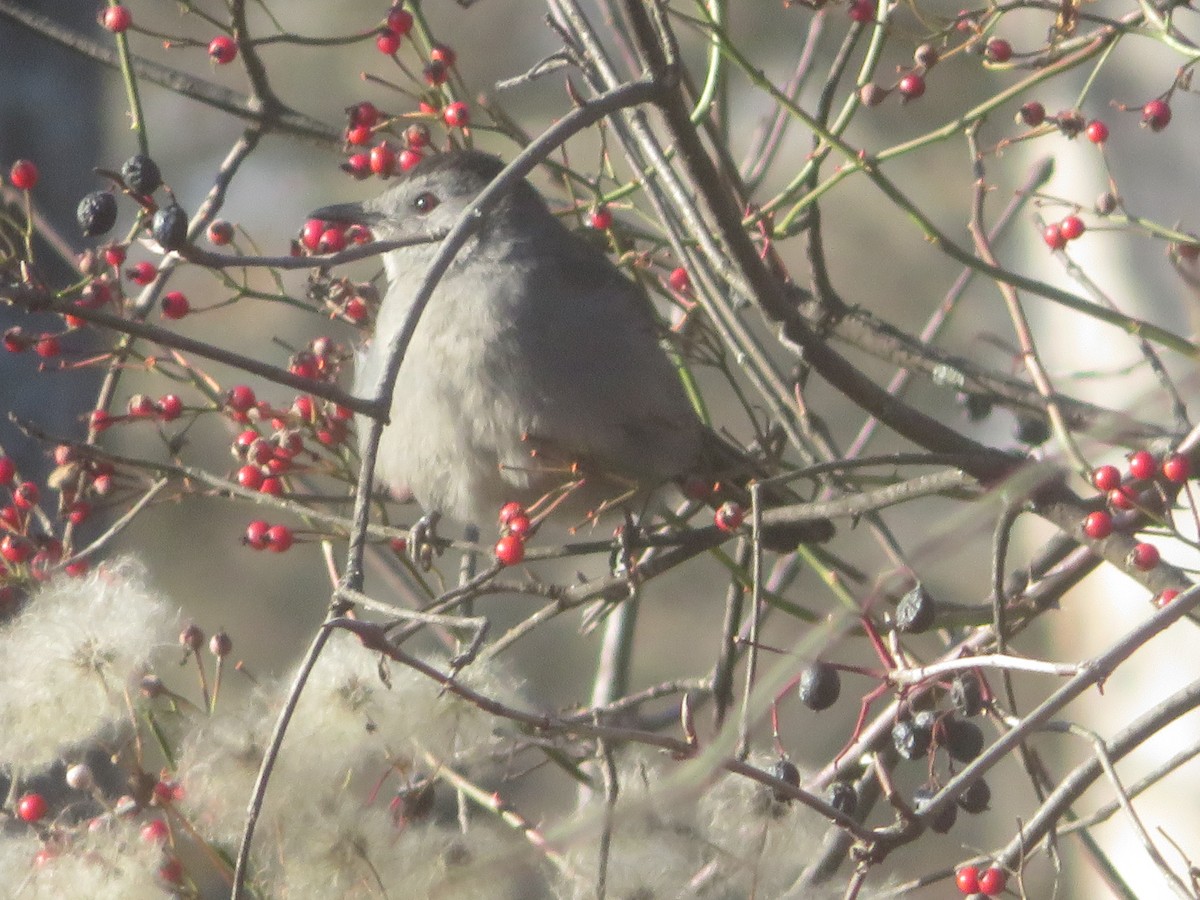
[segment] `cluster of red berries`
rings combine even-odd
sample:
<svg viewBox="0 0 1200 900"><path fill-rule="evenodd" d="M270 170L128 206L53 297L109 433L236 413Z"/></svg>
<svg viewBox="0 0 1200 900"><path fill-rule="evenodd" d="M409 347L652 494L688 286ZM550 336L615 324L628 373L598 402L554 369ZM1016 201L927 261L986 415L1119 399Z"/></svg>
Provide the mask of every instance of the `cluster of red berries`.
<svg viewBox="0 0 1200 900"><path fill-rule="evenodd" d="M499 515L499 522L502 533L494 548L494 554L498 562L505 566L516 565L524 559L525 542L533 531L533 524L526 510L520 503L513 501L502 506Z"/></svg>
<svg viewBox="0 0 1200 900"><path fill-rule="evenodd" d="M1032 128L1048 123L1055 125L1066 137L1073 138L1082 133L1094 144L1103 145L1109 137L1109 128L1103 120L1096 119L1089 121L1076 111L1064 111L1052 116L1048 115L1043 104L1038 101L1029 101L1021 106L1016 116L1016 121Z"/></svg>
<svg viewBox="0 0 1200 900"><path fill-rule="evenodd" d="M1188 457L1177 453L1170 454L1160 461L1148 450L1140 450L1129 455L1126 476L1114 465L1101 465L1092 472L1092 483L1106 499L1107 509L1096 510L1088 514L1081 526L1084 534L1095 541L1107 538L1118 526L1113 517L1113 513L1123 513L1142 506L1161 507L1161 501L1144 493L1159 479L1169 485L1181 485L1191 477L1191 464ZM1156 546L1140 541L1132 549L1129 561L1132 566L1143 571L1149 571L1158 565L1161 557Z"/></svg>
<svg viewBox="0 0 1200 900"><path fill-rule="evenodd" d="M26 480L18 482L15 464L8 457L0 456L0 484L8 493L10 502L0 507L0 608L7 607L15 595L6 581L9 574L8 566L28 566L27 574L39 581L47 579L51 571L63 559L63 543L55 537L31 533L31 526L39 517L36 512L41 498L41 491L36 482ZM63 517L74 525L82 524L91 514L91 505L64 491L61 502ZM73 576L83 575L88 569L87 561L80 560L68 564L64 571ZM65 448L60 447L56 452L56 462Z"/></svg>
<svg viewBox="0 0 1200 900"><path fill-rule="evenodd" d="M103 432L114 426L125 422L141 420L152 420L162 422L170 422L180 418L185 409L182 400L177 394L164 394L156 400L141 393L132 395L127 402L125 415L115 415L105 410L94 410L89 416L89 426L97 433Z"/></svg>
<svg viewBox="0 0 1200 900"><path fill-rule="evenodd" d="M1085 233L1086 225L1078 215L1070 214L1057 223L1052 223L1045 226L1042 237L1047 246L1054 250L1060 250L1070 241L1077 239Z"/></svg>
<svg viewBox="0 0 1200 900"><path fill-rule="evenodd" d="M243 541L248 546L255 550L269 550L273 552L280 553L287 551L294 543L294 533L287 525L271 525L261 520L255 520L248 524Z"/></svg>
<svg viewBox="0 0 1200 900"><path fill-rule="evenodd" d="M322 254L340 252L350 245L368 243L372 238L370 231L361 224L347 224L314 219L308 219L302 228L295 249L299 252Z"/></svg>
<svg viewBox="0 0 1200 900"><path fill-rule="evenodd" d="M981 894L988 897L998 896L1004 891L1007 884L1007 873L1001 868L993 866L981 871L976 866L968 865L957 870L955 878L957 887L964 895Z"/></svg>
<svg viewBox="0 0 1200 900"><path fill-rule="evenodd" d="M44 359L51 359L60 355L62 351L60 335L48 332L44 332L35 336L27 333L19 326L13 326L5 331L0 341L7 352L14 353L20 353L32 348L38 356Z"/></svg>
<svg viewBox="0 0 1200 900"><path fill-rule="evenodd" d="M411 30L414 24L414 17L398 3L390 9L377 34L376 43L378 50L386 55L394 55L398 50L402 40Z"/></svg>

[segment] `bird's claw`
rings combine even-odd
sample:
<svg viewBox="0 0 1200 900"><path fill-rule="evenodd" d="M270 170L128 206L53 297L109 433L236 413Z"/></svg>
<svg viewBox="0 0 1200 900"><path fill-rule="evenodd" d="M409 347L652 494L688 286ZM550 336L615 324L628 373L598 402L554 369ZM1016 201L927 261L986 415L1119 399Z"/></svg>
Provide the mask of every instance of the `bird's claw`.
<svg viewBox="0 0 1200 900"><path fill-rule="evenodd" d="M410 557L415 565L423 571L428 571L431 567L434 554L439 551L437 547L438 538L436 530L441 514L436 511L431 511L417 520L410 530L408 545Z"/></svg>

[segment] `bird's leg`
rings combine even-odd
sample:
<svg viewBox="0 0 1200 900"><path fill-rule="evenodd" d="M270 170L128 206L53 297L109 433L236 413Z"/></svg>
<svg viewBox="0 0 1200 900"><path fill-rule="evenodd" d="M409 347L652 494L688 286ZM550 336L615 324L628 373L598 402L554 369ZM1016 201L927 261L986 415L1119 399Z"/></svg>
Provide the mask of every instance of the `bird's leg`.
<svg viewBox="0 0 1200 900"><path fill-rule="evenodd" d="M411 558L415 564L423 571L427 571L431 568L433 556L436 550L437 535L436 528L442 514L436 510L432 510L417 520L410 531L408 546Z"/></svg>

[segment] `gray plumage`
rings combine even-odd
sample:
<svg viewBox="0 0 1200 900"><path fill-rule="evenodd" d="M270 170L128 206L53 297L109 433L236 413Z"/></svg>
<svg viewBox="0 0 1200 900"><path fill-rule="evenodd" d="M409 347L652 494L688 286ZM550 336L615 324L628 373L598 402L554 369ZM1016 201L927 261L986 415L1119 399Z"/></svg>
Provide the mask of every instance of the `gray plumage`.
<svg viewBox="0 0 1200 900"><path fill-rule="evenodd" d="M522 182L493 209L444 275L421 318L399 373L375 471L378 478L394 489L411 491L424 509L464 522L487 523L508 500L528 503L572 480L569 465L578 464L589 486L571 506L576 512L634 489L644 491L696 470L702 457L703 428L659 339L647 298L602 253L565 228L528 183ZM317 210L317 218L366 223L380 240L449 229L467 206L503 167L499 159L479 152L454 152L427 158L374 201ZM437 250L437 243L392 250L383 256L388 282L371 340L357 361L354 393L371 397L379 386L388 346L399 334L425 271Z"/></svg>

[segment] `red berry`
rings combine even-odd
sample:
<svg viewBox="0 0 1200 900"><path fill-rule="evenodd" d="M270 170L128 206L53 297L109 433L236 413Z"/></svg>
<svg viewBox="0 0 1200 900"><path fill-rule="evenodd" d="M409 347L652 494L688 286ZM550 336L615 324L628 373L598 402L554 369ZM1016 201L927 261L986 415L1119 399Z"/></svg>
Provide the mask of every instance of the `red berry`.
<svg viewBox="0 0 1200 900"><path fill-rule="evenodd" d="M236 474L236 480L238 484L250 490L259 490L263 482L264 477L261 469L257 466L248 464L240 468Z"/></svg>
<svg viewBox="0 0 1200 900"><path fill-rule="evenodd" d="M1164 478L1170 483L1184 483L1190 476L1190 462L1188 457L1178 454L1171 454L1163 461L1161 469Z"/></svg>
<svg viewBox="0 0 1200 900"><path fill-rule="evenodd" d="M262 485L258 488L261 493L272 496L281 496L283 492L283 484L278 478L272 477L263 478Z"/></svg>
<svg viewBox="0 0 1200 900"><path fill-rule="evenodd" d="M1160 553L1156 546L1143 542L1138 542L1134 547L1129 556L1129 563L1141 571L1149 571L1156 567L1160 560Z"/></svg>
<svg viewBox="0 0 1200 900"><path fill-rule="evenodd" d="M15 162L10 170L10 180L13 186L24 191L32 190L38 181L39 175L36 165L31 161L22 159Z"/></svg>
<svg viewBox="0 0 1200 900"><path fill-rule="evenodd" d="M135 394L129 400L127 404L127 412L131 417L140 418L148 418L154 416L157 410L153 401L146 394Z"/></svg>
<svg viewBox="0 0 1200 900"><path fill-rule="evenodd" d="M98 433L105 431L114 424L112 418L106 410L93 410L89 417L89 424L91 429Z"/></svg>
<svg viewBox="0 0 1200 900"><path fill-rule="evenodd" d="M16 469L15 465L11 459L5 456L0 456L0 485L5 485L9 484L14 480L16 473Z"/></svg>
<svg viewBox="0 0 1200 900"><path fill-rule="evenodd" d="M1045 122L1046 112L1042 103L1035 101L1031 101L1024 104L1017 113L1017 122L1026 124L1031 127L1035 127Z"/></svg>
<svg viewBox="0 0 1200 900"><path fill-rule="evenodd" d="M445 83L448 78L448 74L447 67L439 61L434 60L425 66L423 73L424 79L428 85L435 87Z"/></svg>
<svg viewBox="0 0 1200 900"><path fill-rule="evenodd" d="M906 101L916 99L920 97L924 94L926 88L925 79L919 73L911 72L901 78L897 86L897 89Z"/></svg>
<svg viewBox="0 0 1200 900"><path fill-rule="evenodd" d="M683 294L690 293L691 289L690 275L686 269L681 267L677 267L672 271L668 277L668 282L671 288L678 293Z"/></svg>
<svg viewBox="0 0 1200 900"><path fill-rule="evenodd" d="M346 172L357 180L363 180L371 175L370 161L370 157L368 153L357 153L351 155L341 166L342 170Z"/></svg>
<svg viewBox="0 0 1200 900"><path fill-rule="evenodd" d="M207 230L207 237L210 243L216 246L223 246L228 245L232 241L234 234L234 228L232 224L226 220L220 219L211 222Z"/></svg>
<svg viewBox="0 0 1200 900"><path fill-rule="evenodd" d="M61 352L61 343L56 335L45 333L40 336L35 345L35 350L38 355L44 358L53 358L58 356Z"/></svg>
<svg viewBox="0 0 1200 900"><path fill-rule="evenodd" d="M511 566L520 563L524 557L524 543L521 537L514 534L508 534L502 536L497 542L494 549L496 559L504 566Z"/></svg>
<svg viewBox="0 0 1200 900"><path fill-rule="evenodd" d="M385 178L395 173L396 155L390 144L384 141L372 148L369 155L370 168L373 173Z"/></svg>
<svg viewBox="0 0 1200 900"><path fill-rule="evenodd" d="M1162 591L1152 600L1152 604L1157 608L1163 608L1174 600L1181 593L1178 590L1169 588Z"/></svg>
<svg viewBox="0 0 1200 900"><path fill-rule="evenodd" d="M518 537L524 540L528 537L532 530L532 523L530 519L527 515L522 514L514 516L507 522L506 527L509 533Z"/></svg>
<svg viewBox="0 0 1200 900"><path fill-rule="evenodd" d="M1085 225L1082 219L1076 215L1070 215L1063 219L1059 224L1059 229L1062 236L1066 241L1074 240L1081 236L1085 230Z"/></svg>
<svg viewBox="0 0 1200 900"><path fill-rule="evenodd" d="M408 171L418 164L423 158L422 154L416 150L405 148L398 154L398 161L401 171Z"/></svg>
<svg viewBox="0 0 1200 900"><path fill-rule="evenodd" d="M0 541L0 557L10 564L20 564L29 560L33 555L32 545L25 539L19 536L7 533Z"/></svg>
<svg viewBox="0 0 1200 900"><path fill-rule="evenodd" d="M190 305L186 296L181 291L171 291L163 296L160 303L162 314L164 318L175 320L185 317L190 312Z"/></svg>
<svg viewBox="0 0 1200 900"><path fill-rule="evenodd" d="M371 127L360 125L347 129L345 136L346 144L353 146L362 146L368 144L373 134Z"/></svg>
<svg viewBox="0 0 1200 900"><path fill-rule="evenodd" d="M182 414L183 406L181 399L177 395L171 394L161 396L156 405L158 417L163 421L172 421L178 418Z"/></svg>
<svg viewBox="0 0 1200 900"><path fill-rule="evenodd" d="M965 895L975 894L979 892L978 869L974 866L965 866L957 870L955 877L956 884L961 893Z"/></svg>
<svg viewBox="0 0 1200 900"><path fill-rule="evenodd" d="M435 44L431 47L430 56L432 61L440 63L448 68L454 66L456 62L456 53L452 48L444 44Z"/></svg>
<svg viewBox="0 0 1200 900"><path fill-rule="evenodd" d="M124 33L132 22L132 16L127 7L118 4L105 9L102 16L102 23L103 27L113 33Z"/></svg>
<svg viewBox="0 0 1200 900"><path fill-rule="evenodd" d="M323 232L318 245L318 251L321 253L335 253L345 249L346 243L346 239L344 231L340 228L336 227L332 227Z"/></svg>
<svg viewBox="0 0 1200 900"><path fill-rule="evenodd" d="M1135 480L1147 480L1153 478L1157 470L1157 462L1153 454L1145 450L1139 450L1129 456L1128 461L1129 472Z"/></svg>
<svg viewBox="0 0 1200 900"><path fill-rule="evenodd" d="M127 277L136 284L143 286L150 284L155 278L157 274L157 270L153 264L146 261L136 263L126 271Z"/></svg>
<svg viewBox="0 0 1200 900"><path fill-rule="evenodd" d="M161 844L165 843L169 836L169 829L164 819L156 818L145 824L140 831L140 838L147 843Z"/></svg>
<svg viewBox="0 0 1200 900"><path fill-rule="evenodd" d="M243 385L236 385L227 394L226 401L229 407L237 412L246 412L257 404L256 397L254 392L249 386Z"/></svg>
<svg viewBox="0 0 1200 900"><path fill-rule="evenodd" d="M19 818L26 822L36 822L43 818L48 810L48 804L42 795L35 793L29 793L22 796L17 803L17 811Z"/></svg>
<svg viewBox="0 0 1200 900"><path fill-rule="evenodd" d="M611 211L606 206L600 206L591 212L588 219L588 223L591 228L598 230L606 230L612 226L613 218Z"/></svg>
<svg viewBox="0 0 1200 900"><path fill-rule="evenodd" d="M360 297L351 297L345 304L343 308L343 313L350 322L357 324L364 322L368 316L368 309L366 304Z"/></svg>
<svg viewBox="0 0 1200 900"><path fill-rule="evenodd" d="M11 353L18 353L23 351L28 348L30 341L24 334L19 326L15 326L5 331L3 337L3 343L6 350Z"/></svg>
<svg viewBox="0 0 1200 900"><path fill-rule="evenodd" d="M323 220L317 219L310 219L305 222L300 234L300 242L303 247L310 251L317 251L321 236L327 228L327 224Z"/></svg>
<svg viewBox="0 0 1200 900"><path fill-rule="evenodd" d="M1112 534L1113 526L1111 515L1103 511L1092 511L1084 520L1083 529L1087 536L1098 541Z"/></svg>
<svg viewBox="0 0 1200 900"><path fill-rule="evenodd" d="M231 37L224 35L219 35L208 44L208 56L218 64L226 64L232 61L237 55L237 44Z"/></svg>
<svg viewBox="0 0 1200 900"><path fill-rule="evenodd" d="M1147 102L1142 109L1141 124L1156 132L1163 130L1171 122L1172 112L1167 102L1161 99L1154 99Z"/></svg>
<svg viewBox="0 0 1200 900"><path fill-rule="evenodd" d="M406 128L403 135L406 145L413 150L418 150L429 145L431 138L429 127L422 123L413 123Z"/></svg>
<svg viewBox="0 0 1200 900"><path fill-rule="evenodd" d="M126 249L123 245L114 245L103 248L103 254L106 264L114 268L118 268L124 263L126 256Z"/></svg>
<svg viewBox="0 0 1200 900"><path fill-rule="evenodd" d="M736 531L745 520L746 511L742 506L732 501L727 501L718 508L714 515L714 522L719 529L728 532Z"/></svg>
<svg viewBox="0 0 1200 900"><path fill-rule="evenodd" d="M1100 120L1093 120L1086 126L1086 135L1089 141L1096 144L1103 144L1108 138L1109 134L1109 130L1106 124Z"/></svg>
<svg viewBox="0 0 1200 900"><path fill-rule="evenodd" d="M13 491L13 501L17 508L23 511L28 511L35 507L40 497L40 491L36 483L29 481L24 481Z"/></svg>
<svg viewBox="0 0 1200 900"><path fill-rule="evenodd" d="M1130 510L1136 508L1137 504L1137 493L1130 486L1121 486L1108 491L1108 503L1113 509L1120 510Z"/></svg>
<svg viewBox="0 0 1200 900"><path fill-rule="evenodd" d="M986 49L986 54L989 59L994 62L1001 63L1007 62L1012 56L1013 50L1011 44L1006 40L998 38L993 38L987 42Z"/></svg>
<svg viewBox="0 0 1200 900"><path fill-rule="evenodd" d="M378 123L381 115L377 108L367 100L347 109L351 126L358 126L371 128Z"/></svg>
<svg viewBox="0 0 1200 900"><path fill-rule="evenodd" d="M266 542L267 548L273 552L280 553L287 551L293 545L294 539L292 531L289 527L282 525L270 526L266 533Z"/></svg>
<svg viewBox="0 0 1200 900"><path fill-rule="evenodd" d="M467 127L469 123L469 109L466 103L461 101L457 101L447 105L443 112L443 120L447 126L463 128Z"/></svg>
<svg viewBox="0 0 1200 900"><path fill-rule="evenodd" d="M1121 482L1121 475L1119 470L1113 465L1102 465L1093 470L1092 477L1093 485L1099 490L1103 492L1109 491L1119 486Z"/></svg>
<svg viewBox="0 0 1200 900"><path fill-rule="evenodd" d="M255 520L247 525L244 542L253 549L260 550L265 549L267 545L267 533L270 527L265 521L259 520Z"/></svg>
<svg viewBox="0 0 1200 900"><path fill-rule="evenodd" d="M1062 233L1060 224L1053 223L1046 226L1043 231L1043 239L1047 246L1054 250L1062 249L1066 245L1066 240Z"/></svg>
<svg viewBox="0 0 1200 900"><path fill-rule="evenodd" d="M159 879L168 884L179 884L183 881L184 869L181 860L176 857L170 857L160 866L157 872Z"/></svg>
<svg viewBox="0 0 1200 900"><path fill-rule="evenodd" d="M875 0L854 0L849 8L849 16L853 22L864 23L869 22L874 19L876 10Z"/></svg>
<svg viewBox="0 0 1200 900"><path fill-rule="evenodd" d="M0 508L0 524L6 528L13 531L19 531L23 526L23 519L21 514L13 504Z"/></svg>
<svg viewBox="0 0 1200 900"><path fill-rule="evenodd" d="M69 577L81 577L89 571L90 566L87 559L79 559L67 564L63 569Z"/></svg>
<svg viewBox="0 0 1200 900"><path fill-rule="evenodd" d="M384 30L376 37L376 44L379 51L384 54L389 56L394 55L398 51L401 41L400 37L392 31Z"/></svg>
<svg viewBox="0 0 1200 900"><path fill-rule="evenodd" d="M413 16L398 4L390 9L387 15L385 27L399 37L403 37L409 33L413 26L414 22Z"/></svg>
<svg viewBox="0 0 1200 900"><path fill-rule="evenodd" d="M91 506L85 501L80 500L73 503L68 507L67 512L68 518L71 524L76 526L80 525L90 517L91 511Z"/></svg>
<svg viewBox="0 0 1200 900"><path fill-rule="evenodd" d="M979 892L989 897L995 897L1005 890L1007 880L1007 876L1004 870L992 865L979 876L978 884Z"/></svg>

